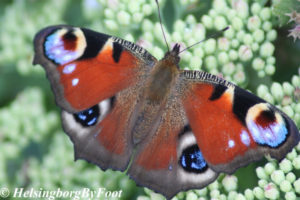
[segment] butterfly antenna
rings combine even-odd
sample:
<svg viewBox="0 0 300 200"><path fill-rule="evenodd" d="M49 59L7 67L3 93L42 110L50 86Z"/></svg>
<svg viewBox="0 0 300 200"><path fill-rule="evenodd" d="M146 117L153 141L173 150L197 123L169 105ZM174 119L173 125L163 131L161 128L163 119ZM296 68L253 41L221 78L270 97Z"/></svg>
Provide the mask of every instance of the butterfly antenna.
<svg viewBox="0 0 300 200"><path fill-rule="evenodd" d="M160 24L163 35L166 45L168 49L168 51L170 51L169 46L167 42L164 30L162 24L161 14L159 5L158 0L155 0L157 5L159 18L160 22Z"/></svg>
<svg viewBox="0 0 300 200"><path fill-rule="evenodd" d="M218 31L215 33L200 41L188 47L187 47L179 52L179 54L182 53L182 52L187 50L195 46L195 45L199 45L198 44L203 42L211 38L215 38L222 34L223 32L229 29L229 26L227 26L227 27L219 31Z"/></svg>

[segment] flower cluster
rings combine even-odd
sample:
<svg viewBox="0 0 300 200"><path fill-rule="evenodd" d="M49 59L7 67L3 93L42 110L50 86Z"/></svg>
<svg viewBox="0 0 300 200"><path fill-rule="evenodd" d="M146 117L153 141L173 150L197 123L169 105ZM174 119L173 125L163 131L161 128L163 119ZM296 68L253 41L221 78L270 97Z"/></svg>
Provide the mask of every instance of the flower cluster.
<svg viewBox="0 0 300 200"><path fill-rule="evenodd" d="M95 166L82 161L73 162L74 149L71 142L62 130L58 112L43 69L39 66L33 67L31 63L33 56L33 37L42 27L63 23L90 28L135 42L145 48L157 58L162 58L167 48L161 30L155 0L80 0L75 2L70 0L36 1L0 1L1 28L0 33L0 144L0 186L15 187L29 187L51 189L59 187L66 189L94 188L104 187L110 190L123 189L122 199L132 199L137 196L138 200L165 199L161 196L148 189L142 190L123 173L109 170L104 173ZM255 91L261 97L280 108L300 126L300 75L285 69L288 78L284 80L276 78L275 72L280 66L274 53L277 48L282 51L287 51L275 45L274 41L279 37L276 29L279 25L275 7L266 6L264 0L215 0L211 1L189 0L160 0L159 4L161 8L163 25L167 40L171 47L176 43L180 43L182 49L201 41L227 26L230 28L218 37L212 37L180 54L182 68L196 70L204 70L223 77L242 87ZM179 193L174 199L229 199L276 199L280 198L295 199L300 195L300 146L298 145L286 158L279 163L268 158L259 164L253 164L231 176L223 174L213 183L202 189ZM299 14L291 9L288 15L298 27ZM294 30L292 37L299 38ZM250 174L245 181L244 174Z"/></svg>

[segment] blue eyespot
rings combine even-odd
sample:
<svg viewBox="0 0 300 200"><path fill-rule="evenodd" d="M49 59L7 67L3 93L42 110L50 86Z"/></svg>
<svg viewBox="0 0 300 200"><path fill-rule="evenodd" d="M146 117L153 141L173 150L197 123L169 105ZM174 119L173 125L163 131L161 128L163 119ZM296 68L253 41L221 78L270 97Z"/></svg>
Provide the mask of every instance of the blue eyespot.
<svg viewBox="0 0 300 200"><path fill-rule="evenodd" d="M179 163L185 171L197 173L200 173L204 171L208 168L206 161L205 161L201 152L198 146L196 144L187 148L183 151L179 160Z"/></svg>
<svg viewBox="0 0 300 200"><path fill-rule="evenodd" d="M92 126L96 124L100 115L100 110L98 105L96 105L86 110L80 112L73 115L75 120L83 126L86 127Z"/></svg>

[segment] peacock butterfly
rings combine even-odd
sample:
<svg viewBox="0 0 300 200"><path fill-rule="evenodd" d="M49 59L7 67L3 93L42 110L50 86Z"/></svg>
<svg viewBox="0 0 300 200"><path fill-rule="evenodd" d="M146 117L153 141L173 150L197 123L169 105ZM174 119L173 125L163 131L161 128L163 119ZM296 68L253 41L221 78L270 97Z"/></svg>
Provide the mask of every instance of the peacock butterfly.
<svg viewBox="0 0 300 200"><path fill-rule="evenodd" d="M181 191L200 188L204 187L216 179L221 172L231 174L241 167L259 160L266 154L280 161L300 140L299 132L293 121L285 114L269 103L247 91L217 76L201 71L181 70L179 66L180 59L179 54L181 45L177 44L159 61L140 46L125 40L87 29L63 25L47 27L35 35L34 44L35 54L33 63L43 65L55 96L56 103L62 110L61 114L63 127L74 144L75 152L75 159L84 159L97 165L103 170L110 169L123 171L128 169L127 174L140 185L150 188L162 194L169 199Z"/></svg>

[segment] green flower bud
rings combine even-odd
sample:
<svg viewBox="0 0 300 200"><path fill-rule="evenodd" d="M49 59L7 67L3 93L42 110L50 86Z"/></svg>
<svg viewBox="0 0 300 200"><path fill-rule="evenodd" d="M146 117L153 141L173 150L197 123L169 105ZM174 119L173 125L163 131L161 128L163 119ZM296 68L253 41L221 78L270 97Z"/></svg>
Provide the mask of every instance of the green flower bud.
<svg viewBox="0 0 300 200"><path fill-rule="evenodd" d="M203 15L201 19L201 21L205 27L205 28L210 29L212 29L214 24L213 21L213 20L210 16L206 15Z"/></svg>
<svg viewBox="0 0 300 200"><path fill-rule="evenodd" d="M205 58L205 65L207 68L207 69L211 70L216 68L218 64L216 58L213 56L209 56Z"/></svg>
<svg viewBox="0 0 300 200"><path fill-rule="evenodd" d="M233 39L235 36L235 32L233 28L230 28L224 32L224 36L229 39Z"/></svg>
<svg viewBox="0 0 300 200"><path fill-rule="evenodd" d="M264 39L264 32L260 29L258 29L253 32L253 37L256 42L261 43Z"/></svg>
<svg viewBox="0 0 300 200"><path fill-rule="evenodd" d="M217 15L216 11L212 9L209 11L209 15L211 18L215 18Z"/></svg>
<svg viewBox="0 0 300 200"><path fill-rule="evenodd" d="M239 56L239 57L242 61L246 61L250 60L253 56L253 55L252 51L250 47L245 45L241 45L238 52Z"/></svg>
<svg viewBox="0 0 300 200"><path fill-rule="evenodd" d="M267 64L266 69L265 67L265 72L269 75L273 75L274 74L276 70L274 65Z"/></svg>
<svg viewBox="0 0 300 200"><path fill-rule="evenodd" d="M234 17L232 20L232 27L237 31L239 31L243 29L243 21L239 18L238 17Z"/></svg>
<svg viewBox="0 0 300 200"><path fill-rule="evenodd" d="M235 67L234 63L230 62L226 64L225 64L222 69L222 72L226 75L230 75L234 73L235 69Z"/></svg>
<svg viewBox="0 0 300 200"><path fill-rule="evenodd" d="M297 156L297 157L293 159L292 163L295 169L298 169L296 170L300 169L300 155Z"/></svg>
<svg viewBox="0 0 300 200"><path fill-rule="evenodd" d="M237 51L233 50L230 50L229 53L229 59L233 61L237 60L238 56L238 55Z"/></svg>
<svg viewBox="0 0 300 200"><path fill-rule="evenodd" d="M186 51L182 54L181 58L182 56L182 60L187 61L185 62L189 62L192 58L193 55L190 53L192 52Z"/></svg>
<svg viewBox="0 0 300 200"><path fill-rule="evenodd" d="M284 172L281 170L275 170L271 175L271 177L272 181L278 185L280 185L283 180L285 179Z"/></svg>
<svg viewBox="0 0 300 200"><path fill-rule="evenodd" d="M192 33L193 33L193 37L197 42L204 39L205 37L205 31L206 33L205 27L201 24L196 24L194 29Z"/></svg>
<svg viewBox="0 0 300 200"><path fill-rule="evenodd" d="M197 21L193 15L189 14L186 18L186 22L192 25L194 25L198 22Z"/></svg>
<svg viewBox="0 0 300 200"><path fill-rule="evenodd" d="M215 52L216 50L216 40L212 39L208 39L205 43L204 45L204 49L206 54L211 54Z"/></svg>
<svg viewBox="0 0 300 200"><path fill-rule="evenodd" d="M262 167L257 167L256 169L256 173L258 177L258 178L267 180L268 178L268 176L265 171Z"/></svg>
<svg viewBox="0 0 300 200"><path fill-rule="evenodd" d="M237 14L235 10L231 9L227 12L226 18L227 16L227 19L231 21L231 19L232 19L237 16L235 15Z"/></svg>
<svg viewBox="0 0 300 200"><path fill-rule="evenodd" d="M258 57L254 59L253 58L252 65L253 69L257 70L258 71L264 69L265 63L266 62L262 59Z"/></svg>
<svg viewBox="0 0 300 200"><path fill-rule="evenodd" d="M263 30L266 31L270 31L272 28L272 23L268 21L265 21L262 26Z"/></svg>
<svg viewBox="0 0 300 200"><path fill-rule="evenodd" d="M248 45L252 44L253 40L252 36L250 35L252 34L248 34L248 33L244 35L243 40L244 44Z"/></svg>
<svg viewBox="0 0 300 200"><path fill-rule="evenodd" d="M239 71L241 70L237 71L234 75L234 81L238 84L245 83L243 82L247 79L246 78L244 71Z"/></svg>
<svg viewBox="0 0 300 200"><path fill-rule="evenodd" d="M184 22L181 20L176 20L174 26L174 30L178 31L179 32L184 33L185 27L185 22Z"/></svg>
<svg viewBox="0 0 300 200"><path fill-rule="evenodd" d="M136 23L137 24L142 22L144 15L141 13L134 13L133 15L133 19L134 23Z"/></svg>
<svg viewBox="0 0 300 200"><path fill-rule="evenodd" d="M273 44L269 42L266 42L262 44L260 51L260 55L264 58L268 57L273 55L275 48Z"/></svg>
<svg viewBox="0 0 300 200"><path fill-rule="evenodd" d="M295 111L296 113L300 113L300 105L299 102L296 106L295 104Z"/></svg>
<svg viewBox="0 0 300 200"><path fill-rule="evenodd" d="M260 200L266 198L264 196L264 192L262 188L258 187L256 187L253 189L253 193L256 198Z"/></svg>
<svg viewBox="0 0 300 200"><path fill-rule="evenodd" d="M270 90L272 95L273 95L276 100L279 101L283 98L284 95L283 90L280 84L276 82L271 85L271 90Z"/></svg>
<svg viewBox="0 0 300 200"><path fill-rule="evenodd" d="M298 178L293 184L295 192L299 194L300 194L300 178Z"/></svg>
<svg viewBox="0 0 300 200"><path fill-rule="evenodd" d="M287 192L285 195L285 199L288 200L296 200L297 198L296 194L293 192Z"/></svg>
<svg viewBox="0 0 300 200"><path fill-rule="evenodd" d="M296 179L296 177L294 173L290 172L286 175L286 180L290 182L291 183L293 183Z"/></svg>
<svg viewBox="0 0 300 200"><path fill-rule="evenodd" d="M282 160L279 165L280 169L285 173L287 173L291 171L292 169L292 165L291 161L285 158L285 159Z"/></svg>
<svg viewBox="0 0 300 200"><path fill-rule="evenodd" d="M217 30L221 30L227 26L227 22L225 18L222 16L217 16L214 21L214 25Z"/></svg>
<svg viewBox="0 0 300 200"><path fill-rule="evenodd" d="M258 86L257 91L257 95L262 98L264 98L264 96L268 93L269 93L268 87L262 84Z"/></svg>
<svg viewBox="0 0 300 200"><path fill-rule="evenodd" d="M282 86L283 86L283 90L286 95L291 96L292 96L294 90L293 86L289 83L288 82L284 82Z"/></svg>
<svg viewBox="0 0 300 200"><path fill-rule="evenodd" d="M264 188L268 183L266 180L262 179L258 181L258 183L259 187Z"/></svg>
<svg viewBox="0 0 300 200"><path fill-rule="evenodd" d="M226 1L222 0L214 0L212 4L214 10L219 13L223 13L224 10L227 6Z"/></svg>
<svg viewBox="0 0 300 200"><path fill-rule="evenodd" d="M219 38L218 41L218 48L221 50L228 51L229 49L230 44L227 38L223 37L221 38Z"/></svg>
<svg viewBox="0 0 300 200"><path fill-rule="evenodd" d="M180 32L174 31L172 34L172 40L175 41L183 41L183 40L182 36Z"/></svg>
<svg viewBox="0 0 300 200"><path fill-rule="evenodd" d="M276 168L275 164L274 164L270 162L268 163L264 166L264 167L266 174L270 175L271 174L275 171L275 166Z"/></svg>
<svg viewBox="0 0 300 200"><path fill-rule="evenodd" d="M207 187L204 188L196 190L195 191L198 195L202 196L206 196L208 191L207 188Z"/></svg>
<svg viewBox="0 0 300 200"><path fill-rule="evenodd" d="M294 112L291 106L284 106L282 109L282 111L286 113L288 116L292 118L294 114Z"/></svg>
<svg viewBox="0 0 300 200"><path fill-rule="evenodd" d="M245 31L244 30L240 30L237 34L237 38L240 42L244 42L243 41L245 35Z"/></svg>
<svg viewBox="0 0 300 200"><path fill-rule="evenodd" d="M220 64L224 64L228 63L229 59L227 53L223 51L219 53L218 56L218 60Z"/></svg>
<svg viewBox="0 0 300 200"><path fill-rule="evenodd" d="M228 175L224 177L222 181L223 186L227 192L236 190L237 188L237 178L234 176L233 176Z"/></svg>
<svg viewBox="0 0 300 200"><path fill-rule="evenodd" d="M267 60L267 64L274 65L276 60L274 56L270 56L272 57L268 57Z"/></svg>
<svg viewBox="0 0 300 200"><path fill-rule="evenodd" d="M164 51L161 49L157 47L154 47L153 52L153 56L157 58L157 59L161 59L164 55ZM189 52L185 52L185 54L183 55L185 55Z"/></svg>
<svg viewBox="0 0 300 200"><path fill-rule="evenodd" d="M277 38L277 32L273 29L269 31L268 30L266 37L267 40L272 42L273 41Z"/></svg>
<svg viewBox="0 0 300 200"><path fill-rule="evenodd" d="M252 190L248 189L246 189L244 193L247 200L254 200L254 195Z"/></svg>
<svg viewBox="0 0 300 200"><path fill-rule="evenodd" d="M292 77L292 83L294 87L299 87L300 85L300 77L295 75Z"/></svg>
<svg viewBox="0 0 300 200"><path fill-rule="evenodd" d="M260 17L263 18L261 19L265 21L270 19L271 17L271 9L266 7L265 7L261 10L260 15Z"/></svg>
<svg viewBox="0 0 300 200"><path fill-rule="evenodd" d="M265 77L266 74L265 71L259 71L258 73L258 77L262 78Z"/></svg>
<svg viewBox="0 0 300 200"><path fill-rule="evenodd" d="M249 12L249 8L247 2L243 0L238 0L234 3L233 7L236 11L238 16L244 19L248 17Z"/></svg>
<svg viewBox="0 0 300 200"><path fill-rule="evenodd" d="M148 4L144 4L142 7L142 11L145 16L148 16L152 14L153 10L153 8Z"/></svg>
<svg viewBox="0 0 300 200"><path fill-rule="evenodd" d="M245 195L239 194L238 194L235 199L236 200L245 200L247 199L243 196Z"/></svg>
<svg viewBox="0 0 300 200"><path fill-rule="evenodd" d="M230 191L228 195L228 200L234 200L237 196L237 192L235 191Z"/></svg>
<svg viewBox="0 0 300 200"><path fill-rule="evenodd" d="M231 42L231 46L234 48L237 48L240 44L239 40L235 39L234 38Z"/></svg>
<svg viewBox="0 0 300 200"><path fill-rule="evenodd" d="M208 186L209 189L212 190L218 190L219 188L219 183L217 180L215 181Z"/></svg>
<svg viewBox="0 0 300 200"><path fill-rule="evenodd" d="M150 20L146 19L144 19L142 24L142 28L144 32L149 32L153 30L154 26L154 25Z"/></svg>
<svg viewBox="0 0 300 200"><path fill-rule="evenodd" d="M288 192L291 191L292 187L291 183L289 181L285 180L280 184L280 190L284 192Z"/></svg>
<svg viewBox="0 0 300 200"><path fill-rule="evenodd" d="M204 56L204 51L202 47L195 47L193 50L193 54L199 57L199 58L203 58Z"/></svg>
<svg viewBox="0 0 300 200"><path fill-rule="evenodd" d="M218 198L220 194L220 191L217 189L213 189L212 191L211 189L210 196L213 198Z"/></svg>
<svg viewBox="0 0 300 200"><path fill-rule="evenodd" d="M260 4L256 2L254 2L251 6L251 12L256 15L259 14L262 8Z"/></svg>
<svg viewBox="0 0 300 200"><path fill-rule="evenodd" d="M252 43L251 46L252 51L254 52L258 51L260 47L258 43L254 42L256 43Z"/></svg>
<svg viewBox="0 0 300 200"><path fill-rule="evenodd" d="M140 12L140 4L135 1L129 1L128 4L128 10L132 13L136 13ZM147 5L147 7L152 7L147 4L145 4L145 7ZM147 8L150 9L152 8Z"/></svg>
<svg viewBox="0 0 300 200"><path fill-rule="evenodd" d="M253 31L259 29L261 25L261 21L259 17L257 16L253 16L249 18L247 24L247 28L251 31Z"/></svg>
<svg viewBox="0 0 300 200"><path fill-rule="evenodd" d="M264 191L265 197L269 199L278 199L280 194L278 190L274 184L271 183L269 184L266 186L265 185Z"/></svg>
<svg viewBox="0 0 300 200"><path fill-rule="evenodd" d="M188 193L187 191L186 199L197 200L198 199L197 195L193 192L189 191Z"/></svg>
<svg viewBox="0 0 300 200"><path fill-rule="evenodd" d="M120 11L117 15L118 22L122 25L129 25L131 22L131 17L129 13L128 15L128 13L124 11Z"/></svg>
<svg viewBox="0 0 300 200"><path fill-rule="evenodd" d="M105 23L106 28L112 31L117 31L118 30L118 26L116 22L113 20L104 20L104 25Z"/></svg>
<svg viewBox="0 0 300 200"><path fill-rule="evenodd" d="M199 70L201 68L202 64L202 59L196 55L197 56L193 56L190 61L190 65L191 69Z"/></svg>
<svg viewBox="0 0 300 200"><path fill-rule="evenodd" d="M104 10L104 14L106 18L110 19L114 19L115 15L113 10L107 8Z"/></svg>

